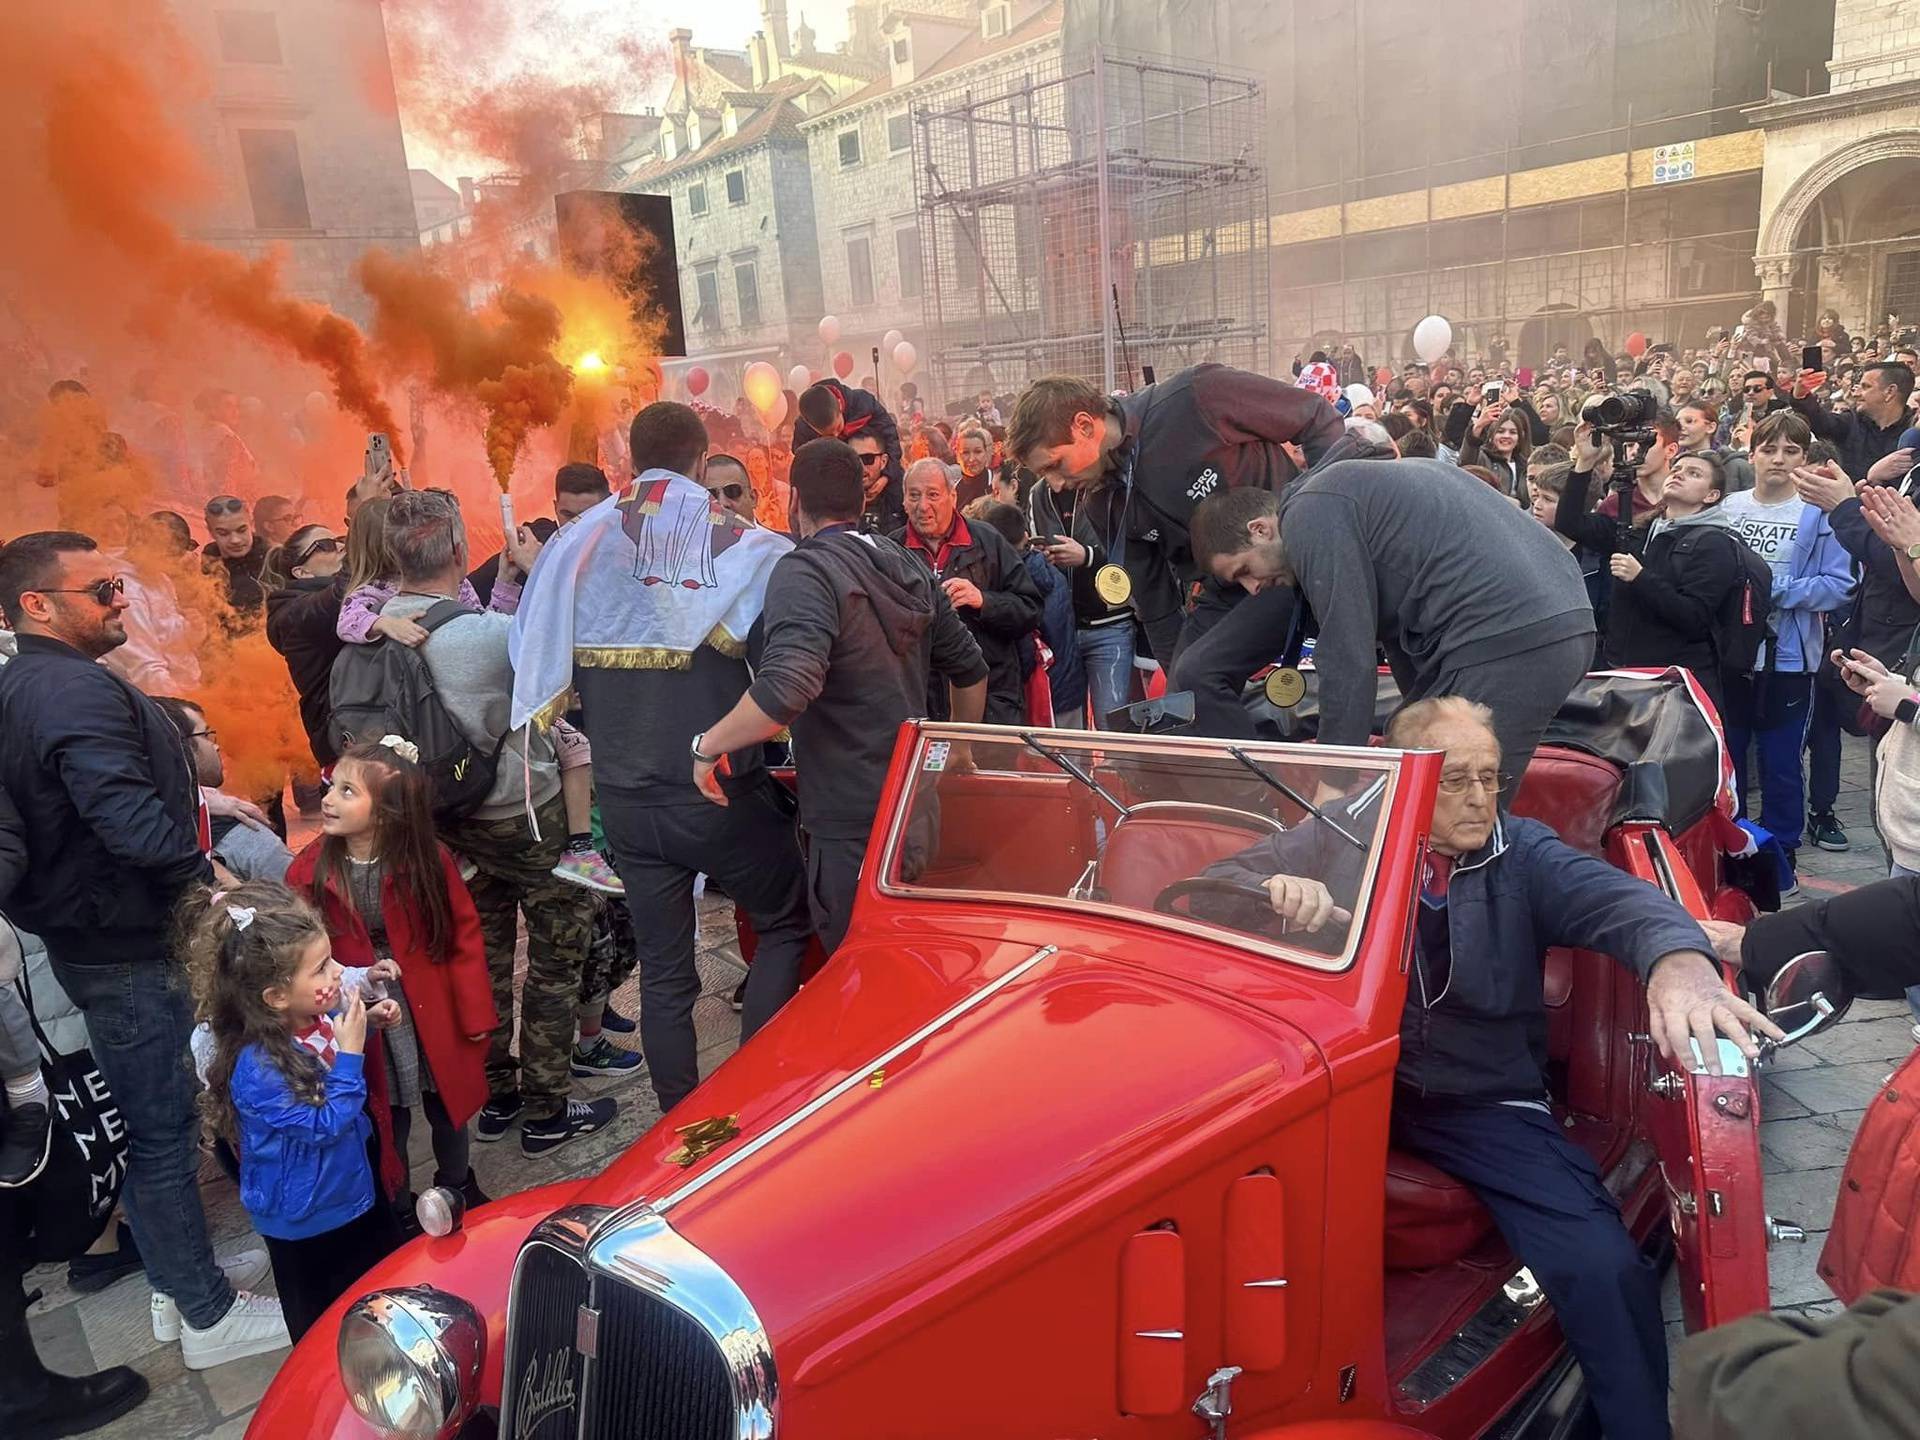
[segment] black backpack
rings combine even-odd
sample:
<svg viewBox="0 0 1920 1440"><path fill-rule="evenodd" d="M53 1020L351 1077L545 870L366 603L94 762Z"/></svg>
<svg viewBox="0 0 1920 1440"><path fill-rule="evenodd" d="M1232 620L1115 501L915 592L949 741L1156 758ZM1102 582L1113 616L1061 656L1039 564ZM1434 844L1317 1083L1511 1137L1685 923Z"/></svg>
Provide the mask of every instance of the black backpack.
<svg viewBox="0 0 1920 1440"><path fill-rule="evenodd" d="M422 651L385 639L364 645L347 645L335 659L330 671L328 736L339 754L351 745L398 734L418 747L420 765L431 783L433 818L442 822L463 819L480 806L492 791L507 731L490 751L474 744L461 730L441 700ZM441 599L415 621L430 634L450 620L471 613L458 600Z"/></svg>
<svg viewBox="0 0 1920 1440"><path fill-rule="evenodd" d="M1757 669L1764 646L1770 668L1775 651L1771 622L1773 576L1770 566L1742 537L1729 531L1720 531L1734 547L1738 576L1715 624L1712 643L1721 674L1749 675Z"/></svg>

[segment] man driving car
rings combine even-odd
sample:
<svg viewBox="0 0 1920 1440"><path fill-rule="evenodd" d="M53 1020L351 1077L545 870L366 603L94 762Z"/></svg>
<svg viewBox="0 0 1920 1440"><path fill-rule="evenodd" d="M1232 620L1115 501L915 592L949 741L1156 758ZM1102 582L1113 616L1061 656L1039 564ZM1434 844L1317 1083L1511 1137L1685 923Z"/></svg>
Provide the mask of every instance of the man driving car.
<svg viewBox="0 0 1920 1440"><path fill-rule="evenodd" d="M1445 754L1416 919L1413 965L1402 1023L1391 1144L1441 1169L1475 1191L1518 1259L1537 1277L1584 1372L1605 1432L1616 1440L1668 1435L1666 1354L1656 1266L1640 1254L1592 1158L1565 1135L1549 1107L1543 956L1554 945L1611 953L1646 982L1653 1036L1674 1063L1718 1069L1716 1031L1755 1054L1750 1026L1776 1036L1779 1030L1725 988L1704 932L1684 908L1656 888L1562 842L1546 824L1499 813L1500 749L1489 709L1459 696L1416 701L1396 715L1386 734L1389 746L1441 750ZM1206 875L1264 892L1273 920L1311 936L1350 923L1367 856L1333 828L1378 803L1377 785L1208 868Z"/></svg>

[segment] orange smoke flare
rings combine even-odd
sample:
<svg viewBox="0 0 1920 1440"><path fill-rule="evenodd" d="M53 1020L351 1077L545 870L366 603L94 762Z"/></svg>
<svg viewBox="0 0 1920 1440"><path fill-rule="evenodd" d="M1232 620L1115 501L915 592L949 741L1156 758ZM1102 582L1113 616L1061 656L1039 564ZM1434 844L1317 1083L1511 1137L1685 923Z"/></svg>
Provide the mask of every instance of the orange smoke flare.
<svg viewBox="0 0 1920 1440"><path fill-rule="evenodd" d="M199 168L179 130L170 124L143 68L105 42L87 36L64 58L49 87L45 126L48 173L67 214L77 227L105 239L165 297L194 304L209 314L324 370L340 405L371 428L393 434L398 429L369 365L364 338L350 322L323 306L287 295L282 284L278 254L253 260L184 238L166 218L157 202L182 190Z"/></svg>

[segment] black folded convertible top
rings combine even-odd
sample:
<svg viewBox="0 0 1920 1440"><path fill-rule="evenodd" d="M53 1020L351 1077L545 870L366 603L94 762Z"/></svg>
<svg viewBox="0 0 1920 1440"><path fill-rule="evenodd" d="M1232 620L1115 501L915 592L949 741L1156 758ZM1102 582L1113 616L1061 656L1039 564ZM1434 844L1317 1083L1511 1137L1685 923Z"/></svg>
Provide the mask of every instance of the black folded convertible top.
<svg viewBox="0 0 1920 1440"><path fill-rule="evenodd" d="M1665 778L1667 823L1675 834L1686 829L1711 811L1721 774L1720 739L1682 680L1675 674L1636 675L1597 672L1582 679L1547 729L1543 742L1584 752L1625 768L1639 761L1657 765ZM1309 740L1317 731L1317 682L1313 670L1303 671L1307 692L1296 706L1281 711L1268 702L1258 680L1249 686L1245 702L1263 738ZM1391 674L1381 672L1373 733L1379 734L1402 702Z"/></svg>

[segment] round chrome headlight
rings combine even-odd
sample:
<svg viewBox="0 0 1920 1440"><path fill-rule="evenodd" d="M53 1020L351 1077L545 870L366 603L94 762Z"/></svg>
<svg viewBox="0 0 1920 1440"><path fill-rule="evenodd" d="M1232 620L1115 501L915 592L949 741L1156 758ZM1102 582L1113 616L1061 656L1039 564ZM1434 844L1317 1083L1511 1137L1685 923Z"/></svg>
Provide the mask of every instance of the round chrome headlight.
<svg viewBox="0 0 1920 1440"><path fill-rule="evenodd" d="M399 1440L445 1440L464 1424L478 1403L486 1340L484 1327L474 1306L431 1285L374 1291L357 1300L342 1319L337 1356L344 1387L357 1414L381 1434Z"/></svg>

